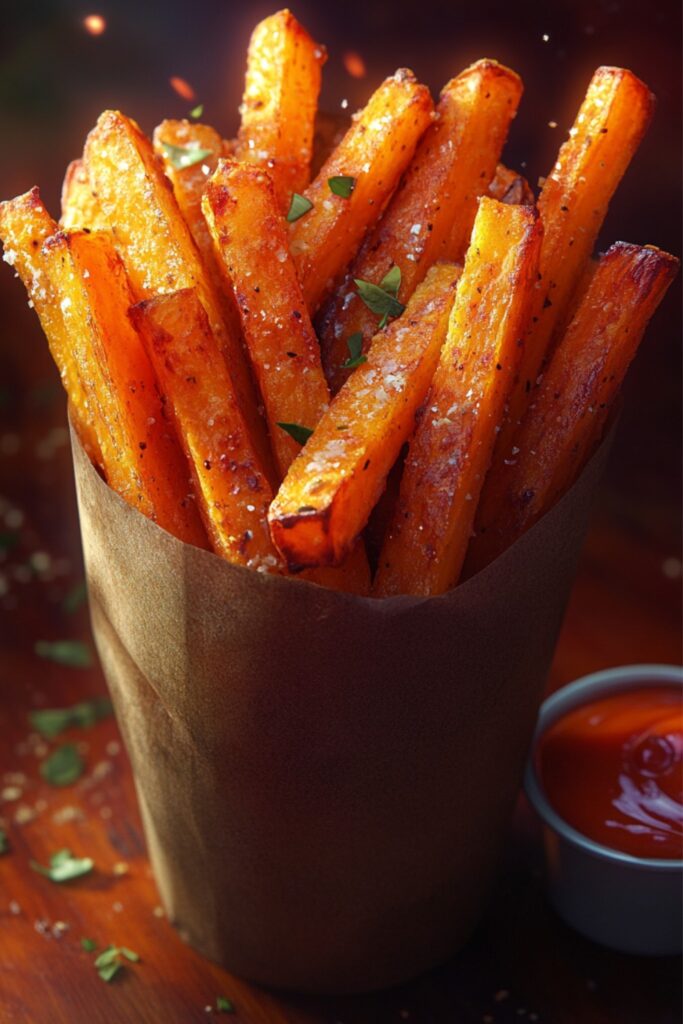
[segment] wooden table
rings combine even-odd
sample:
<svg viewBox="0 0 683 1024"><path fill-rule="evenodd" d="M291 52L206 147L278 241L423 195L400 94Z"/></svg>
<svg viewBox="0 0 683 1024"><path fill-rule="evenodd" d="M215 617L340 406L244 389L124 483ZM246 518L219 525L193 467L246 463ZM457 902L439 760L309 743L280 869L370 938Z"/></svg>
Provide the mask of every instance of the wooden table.
<svg viewBox="0 0 683 1024"><path fill-rule="evenodd" d="M617 955L587 943L564 926L545 902L541 874L538 824L520 799L505 866L490 913L467 948L445 965L402 988L378 995L338 999L300 998L261 991L233 977L187 948L164 918L146 857L130 768L112 717L86 730L74 729L47 743L31 729L27 716L32 708L66 705L105 690L100 669L62 666L36 656L35 642L77 639L91 645L86 605L68 612L63 603L83 578L62 398L34 326L18 312L27 342L4 361L10 386L0 410L0 450L3 454L0 509L2 645L0 668L0 817L9 835L10 851L0 857L0 1022L16 1024L184 1024L206 1021L218 995L231 998L239 1021L300 1024L353 1024L541 1021L556 1024L671 1024L678 1019L679 964L674 960L649 960ZM588 671L623 662L679 661L679 563L675 557L675 509L665 486L641 504L633 498L632 472L644 480L652 460L633 458L632 424L627 416L586 546L549 682L552 688ZM86 763L86 774L73 786L57 789L40 780L38 762L62 739L78 743ZM50 854L63 847L93 858L96 868L88 877L60 886L32 871L29 859L45 864ZM99 945L128 945L141 956L110 984L101 981L80 941L85 936Z"/></svg>

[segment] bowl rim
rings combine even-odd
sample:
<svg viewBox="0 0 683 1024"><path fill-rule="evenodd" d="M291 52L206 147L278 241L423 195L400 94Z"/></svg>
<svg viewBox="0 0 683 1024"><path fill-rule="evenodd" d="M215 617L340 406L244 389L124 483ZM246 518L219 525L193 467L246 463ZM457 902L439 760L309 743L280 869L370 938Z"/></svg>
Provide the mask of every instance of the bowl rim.
<svg viewBox="0 0 683 1024"><path fill-rule="evenodd" d="M602 694L645 686L655 686L667 683L683 687L683 666L664 664L635 664L619 666L598 671L579 678L555 691L541 705L525 771L524 788L530 802L545 824L569 843L597 858L633 868L665 874L683 871L683 859L641 858L598 843L570 825L557 812L545 794L535 766L535 752L541 735L556 721L569 711Z"/></svg>

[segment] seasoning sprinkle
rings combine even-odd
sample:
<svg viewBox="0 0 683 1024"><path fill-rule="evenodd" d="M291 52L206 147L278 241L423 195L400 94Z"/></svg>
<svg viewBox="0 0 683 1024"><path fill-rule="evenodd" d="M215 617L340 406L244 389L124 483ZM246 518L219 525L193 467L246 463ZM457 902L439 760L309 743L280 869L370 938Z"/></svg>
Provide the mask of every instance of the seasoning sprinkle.
<svg viewBox="0 0 683 1024"><path fill-rule="evenodd" d="M295 192L292 195L290 206L286 218L289 223L293 223L313 208L313 203L304 196Z"/></svg>
<svg viewBox="0 0 683 1024"><path fill-rule="evenodd" d="M166 142L162 142L164 150L170 162L175 169L181 170L189 168L211 156L212 156L212 150L195 147L183 147L174 145Z"/></svg>
<svg viewBox="0 0 683 1024"><path fill-rule="evenodd" d="M328 185L333 194L343 198L350 198L356 184L356 178L344 175L339 175L328 178Z"/></svg>
<svg viewBox="0 0 683 1024"><path fill-rule="evenodd" d="M349 353L349 358L342 364L342 368L347 369L352 369L366 362L368 358L362 352L363 337L362 332L356 332L347 339L347 346Z"/></svg>
<svg viewBox="0 0 683 1024"><path fill-rule="evenodd" d="M292 437L300 445L304 446L312 434L313 430L299 424L283 422L277 422L277 426L279 427Z"/></svg>

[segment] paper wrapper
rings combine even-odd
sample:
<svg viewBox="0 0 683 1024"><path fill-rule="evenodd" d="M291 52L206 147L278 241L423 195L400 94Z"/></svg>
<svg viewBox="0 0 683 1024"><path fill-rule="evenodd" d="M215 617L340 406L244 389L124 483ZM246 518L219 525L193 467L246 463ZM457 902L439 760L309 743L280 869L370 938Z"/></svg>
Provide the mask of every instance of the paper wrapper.
<svg viewBox="0 0 683 1024"><path fill-rule="evenodd" d="M516 795L539 704L587 521L590 502L606 458L608 443L602 445L573 488L553 510L486 570L443 597L375 600L332 592L295 579L267 576L235 566L176 540L124 503L100 478L73 434L74 462L94 636L132 764L153 869L166 912L193 946L237 974L268 985L307 991L360 991L399 982L446 958L467 939L483 909Z"/></svg>

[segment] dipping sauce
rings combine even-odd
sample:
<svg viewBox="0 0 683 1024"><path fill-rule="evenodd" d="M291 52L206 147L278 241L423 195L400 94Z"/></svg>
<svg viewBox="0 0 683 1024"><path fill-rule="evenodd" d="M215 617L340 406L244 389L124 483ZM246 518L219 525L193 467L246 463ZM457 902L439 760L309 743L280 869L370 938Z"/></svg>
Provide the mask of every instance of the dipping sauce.
<svg viewBox="0 0 683 1024"><path fill-rule="evenodd" d="M537 770L548 800L563 819L578 831L598 843L641 858L678 859L683 857L683 707L680 688L664 685L634 688L587 703L571 711L550 726L537 745Z"/></svg>

